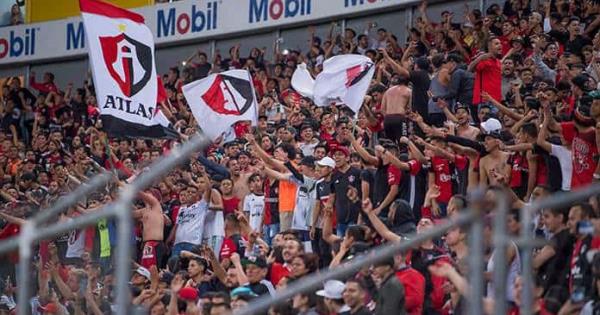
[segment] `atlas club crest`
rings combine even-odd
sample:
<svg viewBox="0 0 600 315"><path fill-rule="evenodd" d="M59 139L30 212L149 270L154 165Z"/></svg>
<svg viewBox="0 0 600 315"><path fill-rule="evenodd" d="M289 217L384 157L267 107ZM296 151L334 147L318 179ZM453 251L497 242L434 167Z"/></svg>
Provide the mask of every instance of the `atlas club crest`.
<svg viewBox="0 0 600 315"><path fill-rule="evenodd" d="M201 96L204 102L214 111L221 114L230 115L243 115L252 105L254 98L251 82L247 80L227 75L218 74L215 78L208 90Z"/></svg>
<svg viewBox="0 0 600 315"><path fill-rule="evenodd" d="M364 78L368 73L372 67L374 63L368 62L367 63L355 66L347 69L346 72L346 81L345 86L348 88L356 84Z"/></svg>
<svg viewBox="0 0 600 315"><path fill-rule="evenodd" d="M134 96L144 88L152 77L152 51L150 47L130 37L124 33L111 37L99 37L104 62L110 75L118 85L123 94L128 97Z"/></svg>

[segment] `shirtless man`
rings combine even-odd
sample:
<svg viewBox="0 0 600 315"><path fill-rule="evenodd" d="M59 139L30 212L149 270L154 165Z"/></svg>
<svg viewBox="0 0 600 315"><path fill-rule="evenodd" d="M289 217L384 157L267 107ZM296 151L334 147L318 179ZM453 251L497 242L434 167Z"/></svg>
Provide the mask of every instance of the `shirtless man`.
<svg viewBox="0 0 600 315"><path fill-rule="evenodd" d="M153 265L160 266L165 255L166 251L164 243L164 227L165 221L160 202L151 194L146 192L140 192L139 196L145 204L145 208L134 210L133 213L133 217L142 222L142 232L143 248L140 263L144 268L149 268Z"/></svg>
<svg viewBox="0 0 600 315"><path fill-rule="evenodd" d="M234 182L234 186L233 191L234 196L241 200L246 196L249 192L247 185L248 178L250 177L251 173L242 173L240 167L239 160L232 158L226 164L229 170L231 177L232 181Z"/></svg>
<svg viewBox="0 0 600 315"><path fill-rule="evenodd" d="M509 153L500 150L500 133L496 132L491 132L493 133L486 134L484 140L484 146L488 154L479 160L479 168L480 184L485 185L497 185L502 183L497 183L496 178L499 177L510 178L511 165L507 164Z"/></svg>
<svg viewBox="0 0 600 315"><path fill-rule="evenodd" d="M457 136L469 139L475 141L480 132L480 129L470 125L470 116L469 111L467 106L462 105L457 107L456 110L457 127L456 130Z"/></svg>
<svg viewBox="0 0 600 315"><path fill-rule="evenodd" d="M403 136L408 136L409 132L409 121L406 116L411 111L411 101L412 91L408 86L408 77L401 75L398 81L398 85L390 88L384 93L383 97L381 110L384 117L384 130L387 138L397 142Z"/></svg>

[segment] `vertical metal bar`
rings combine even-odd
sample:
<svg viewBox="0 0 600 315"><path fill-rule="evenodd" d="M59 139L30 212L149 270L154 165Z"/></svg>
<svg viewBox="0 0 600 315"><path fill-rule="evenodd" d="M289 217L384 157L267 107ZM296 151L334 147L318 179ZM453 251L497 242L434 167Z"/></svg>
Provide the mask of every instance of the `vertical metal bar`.
<svg viewBox="0 0 600 315"><path fill-rule="evenodd" d="M26 315L31 314L30 309L30 285L29 281L31 274L29 269L31 264L32 248L31 248L33 236L35 232L34 225L30 222L26 221L21 230L21 237L19 241L19 258L17 274L18 292L18 298L20 306L17 309L19 315Z"/></svg>
<svg viewBox="0 0 600 315"><path fill-rule="evenodd" d="M209 42L210 50L210 56L211 54L213 61L216 53L216 39L215 41L214 39Z"/></svg>
<svg viewBox="0 0 600 315"><path fill-rule="evenodd" d="M507 285L506 281L508 272L509 264L507 261L507 246L510 246L508 237L507 236L507 220L508 210L507 197L505 193L501 193L499 198L497 198L498 203L495 212L493 237L494 239L494 253L493 288L494 292L493 296L495 302L494 307L496 315L503 315L507 314L507 301L506 297Z"/></svg>
<svg viewBox="0 0 600 315"><path fill-rule="evenodd" d="M117 201L117 222L118 226L117 235L117 241L118 245L116 251L116 275L117 279L116 296L116 315L125 315L129 314L130 306L129 299L130 301L129 283L131 267L130 261L131 253L132 220L130 208L131 208L131 203L136 192L131 186L127 186L122 192L121 198Z"/></svg>
<svg viewBox="0 0 600 315"><path fill-rule="evenodd" d="M522 257L522 282L521 299L520 314L531 314L533 303L533 278L532 276L534 271L532 266L533 258L532 247L527 245L523 249L521 259ZM525 207L521 210L522 226L522 240L532 240L534 236L533 234L532 217L533 214L530 207Z"/></svg>
<svg viewBox="0 0 600 315"><path fill-rule="evenodd" d="M483 297L483 259L483 223L481 219L473 221L469 233L469 270L471 285L471 290L469 298L469 314L483 314L482 295Z"/></svg>

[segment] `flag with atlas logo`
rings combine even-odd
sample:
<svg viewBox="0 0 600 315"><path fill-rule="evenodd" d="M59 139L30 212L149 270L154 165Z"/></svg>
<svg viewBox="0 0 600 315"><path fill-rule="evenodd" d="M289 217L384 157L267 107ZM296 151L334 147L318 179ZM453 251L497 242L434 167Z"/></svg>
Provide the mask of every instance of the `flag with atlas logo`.
<svg viewBox="0 0 600 315"><path fill-rule="evenodd" d="M216 74L213 74L201 80L195 81L183 86L183 93L196 120L204 133L214 140L230 129L231 125L239 121L251 121L253 125L256 125L258 118L258 113L256 97L254 88L250 74L247 70L232 70Z"/></svg>
<svg viewBox="0 0 600 315"><path fill-rule="evenodd" d="M150 30L144 23L144 17L138 14L98 0L79 0L85 32L89 49L89 56L96 92L96 96L104 130L112 137L155 138L173 138L178 135L169 126L168 121L157 105L158 88L154 58L154 43L153 36Z"/></svg>

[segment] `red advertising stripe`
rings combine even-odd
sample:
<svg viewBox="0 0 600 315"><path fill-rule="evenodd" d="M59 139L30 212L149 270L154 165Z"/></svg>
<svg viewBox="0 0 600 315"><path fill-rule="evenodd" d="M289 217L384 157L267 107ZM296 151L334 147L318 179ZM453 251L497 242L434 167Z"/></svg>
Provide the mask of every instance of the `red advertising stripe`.
<svg viewBox="0 0 600 315"><path fill-rule="evenodd" d="M122 18L131 20L138 23L144 23L144 17L141 15L125 9L121 8L109 3L97 0L79 0L80 9L82 13L83 12L100 15L112 18Z"/></svg>

